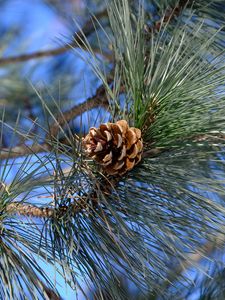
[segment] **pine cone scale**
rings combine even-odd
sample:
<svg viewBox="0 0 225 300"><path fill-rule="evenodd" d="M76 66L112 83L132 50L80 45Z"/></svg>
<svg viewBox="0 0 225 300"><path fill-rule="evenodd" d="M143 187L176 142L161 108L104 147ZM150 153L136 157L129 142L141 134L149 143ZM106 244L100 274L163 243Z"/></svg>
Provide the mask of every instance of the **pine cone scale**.
<svg viewBox="0 0 225 300"><path fill-rule="evenodd" d="M105 133L107 138L107 142L111 141L112 140L112 136L111 133L107 132L109 131L104 131L104 133Z"/></svg>
<svg viewBox="0 0 225 300"><path fill-rule="evenodd" d="M127 149L129 150L132 146L133 144L137 142L138 139L135 132L130 128L129 130L128 128L127 135Z"/></svg>
<svg viewBox="0 0 225 300"><path fill-rule="evenodd" d="M94 151L95 152L99 152L103 150L103 146L102 146L101 142L97 142L97 145Z"/></svg>
<svg viewBox="0 0 225 300"><path fill-rule="evenodd" d="M120 148L123 142L122 136L119 134L117 134L117 140L116 145L117 143L117 148Z"/></svg>
<svg viewBox="0 0 225 300"><path fill-rule="evenodd" d="M130 150L132 150L130 155L129 153L128 156L128 157L132 159L136 157L138 154L138 149L135 143Z"/></svg>
<svg viewBox="0 0 225 300"><path fill-rule="evenodd" d="M120 157L119 155L118 160L122 160L126 155L126 146L124 145L121 152Z"/></svg>
<svg viewBox="0 0 225 300"><path fill-rule="evenodd" d="M125 136L125 134L128 128L128 125L126 121L125 120L121 120L117 122L117 126L119 127L121 132L123 136L124 138Z"/></svg>
<svg viewBox="0 0 225 300"><path fill-rule="evenodd" d="M114 170L118 170L122 168L125 162L123 161L119 161L121 162L117 162L113 167Z"/></svg>
<svg viewBox="0 0 225 300"><path fill-rule="evenodd" d="M135 163L134 159L133 161L128 158L126 160L126 167L128 171L132 169L134 167Z"/></svg>

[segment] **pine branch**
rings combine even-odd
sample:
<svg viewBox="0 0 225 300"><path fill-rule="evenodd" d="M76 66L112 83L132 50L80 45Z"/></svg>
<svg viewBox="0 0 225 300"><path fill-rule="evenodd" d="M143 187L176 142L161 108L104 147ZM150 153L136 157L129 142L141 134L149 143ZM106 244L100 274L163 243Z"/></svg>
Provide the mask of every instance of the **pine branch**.
<svg viewBox="0 0 225 300"><path fill-rule="evenodd" d="M23 204L19 203L12 203L8 205L7 210L6 208L7 213L13 214L24 215L22 216L33 217L48 218L53 216L54 212L54 209L52 208L47 207L43 208L41 206L41 208L34 205Z"/></svg>
<svg viewBox="0 0 225 300"><path fill-rule="evenodd" d="M88 209L87 198L83 197L78 199L68 206L61 206L57 208L51 207L38 207L34 205L21 203L17 202L11 203L8 205L6 209L7 213L21 215L29 217L47 218L51 218L55 216L60 216L63 214L65 214L68 209L75 215L82 212L82 211L86 211ZM93 203L97 200L93 198Z"/></svg>
<svg viewBox="0 0 225 300"><path fill-rule="evenodd" d="M38 207L34 205L14 202L8 205L7 210L12 213L16 213L20 215L23 215L31 217L50 218L57 214L65 213L68 209L72 209L73 213L75 214L79 213L83 210L88 208L87 202L87 198L83 197L68 206L63 206L58 208L46 207ZM209 135L205 134L196 136L189 140L196 143L209 142L214 143L220 141L225 141L225 136L222 134ZM42 145L34 145L33 150L31 146L31 148L25 148L21 145L21 149L14 153L14 158L17 154L19 156L24 155L46 151L50 151L50 147L47 143ZM148 150L144 150L142 157L142 159L147 158L151 158L156 157L162 153L171 150L170 148L162 147L157 147ZM105 184L101 185L103 186L102 192L107 196L110 190L116 186L120 179L118 178L113 178L110 182L106 180ZM93 192L91 196L93 203L97 204L95 192ZM2 158L7 158L7 153L5 153L5 157ZM0 156L1 158L1 151ZM20 148L16 147L14 148Z"/></svg>
<svg viewBox="0 0 225 300"><path fill-rule="evenodd" d="M21 55L2 58L0 58L0 66L3 66L9 64L27 61L33 59L39 59L45 57L54 56L59 55L73 48L78 46L83 47L82 38L80 37L84 34L86 35L84 36L89 36L96 28L99 24L96 20L107 16L107 10L103 10L103 11L96 14L94 19L91 18L91 19L86 22L81 30L80 30L74 35L73 40L71 43L66 44L61 47L53 49L42 51L35 52L30 54L23 54ZM111 56L107 54L104 54L108 59L112 57ZM102 52L99 54L103 54Z"/></svg>
<svg viewBox="0 0 225 300"><path fill-rule="evenodd" d="M103 84L97 90L95 95L89 98L84 102L80 104L75 106L71 109L63 113L57 118L57 122L56 122L51 126L50 127L50 136L54 138L57 134L60 128L73 119L77 116L80 115L86 111L90 110L97 107L103 107L107 109L108 107L108 99L106 90ZM108 83L112 81L111 77L108 81Z"/></svg>
<svg viewBox="0 0 225 300"><path fill-rule="evenodd" d="M14 147L10 148L2 148L0 151L0 159L7 159L17 157L19 157L36 153L47 152L51 149L50 145L47 143L44 143L40 144L35 144L31 146L24 145L18 145Z"/></svg>
<svg viewBox="0 0 225 300"><path fill-rule="evenodd" d="M47 152L53 149L49 142L48 143L49 138L56 138L57 134L61 127L70 121L77 116L87 111L97 107L101 107L108 108L108 100L106 91L104 86L102 84L97 90L95 95L89 98L84 102L78 105L76 105L69 110L63 113L57 118L57 122L54 122L50 127L50 134L46 137L46 141L41 144L35 144L31 146L22 145L18 145L14 147L10 148L2 148L0 151L0 159L5 159L14 157L18 157L35 153Z"/></svg>
<svg viewBox="0 0 225 300"><path fill-rule="evenodd" d="M99 88L94 96L87 99L85 103L75 106L69 111L63 112L56 118L42 98L43 105L53 120L48 127L46 138L43 145L19 146L9 149L6 159L10 157L10 153L33 153L40 150L51 151L51 153L40 157L30 156L18 162L21 166L9 186L2 184L1 192L2 204L2 225L6 229L5 239L12 232L10 247L14 250L18 236L17 232L25 237L23 245L29 244L32 253L39 253L39 248L33 248L33 243L42 244L54 254L54 261L60 262L78 288L80 269L85 281L97 287L110 286L113 298L118 299L120 291L113 288L113 284L109 285L109 276L117 281L117 270L122 270L143 292L147 288L157 292L166 289L183 277L182 271L197 265L200 260L212 252L215 242L212 237L216 236L224 242L223 226L224 208L222 201L224 197L223 175L224 167L221 163L223 154L218 155L217 147L213 147L214 143L221 146L224 136L219 134L223 126L221 98L207 98L213 89L199 79L204 72L195 73L200 75L195 87L200 88L199 106L195 106L196 90L192 90L194 79L190 82L190 106L187 105L189 98L185 96L189 90L183 81L175 80L178 73L189 61L184 59L182 66L177 65L176 57L185 58L186 51L172 53L174 47L183 47L178 37L170 50L167 43L154 47L149 68L156 58L158 73L153 70L149 77L158 76L155 86L151 93L143 88L144 53L141 47L132 47L143 32L144 16L140 21L137 35L126 44L133 27L126 26L124 35L125 47L118 42L119 48L131 50L127 66L133 80L123 80L123 71L119 68L114 80L112 94L110 90L112 85L107 85L105 76L99 76L106 85ZM143 155L143 162L132 172L123 177L117 177L114 182L103 176L96 164L86 161L76 150L71 157L67 156L67 149L60 139L63 130L73 118L87 110L96 107L108 108L109 104L115 105L115 118L122 116L132 123L130 115L133 109L132 103L135 99L130 92L129 83L134 84L134 89L137 93L139 102L143 106L144 100L151 102L158 94L164 109L161 131L160 116L155 108L156 118L149 133L149 140L145 139L143 127L140 125L146 145ZM23 218L16 218L16 215L44 218L47 226L41 230L41 240L33 233L33 240L24 229ZM32 205L35 195L45 196L52 187L54 191L51 204L45 202L43 207ZM126 10L120 9L121 2L117 0L115 25L121 17L126 24L129 10L128 0L123 0ZM120 101L117 97L120 91L121 83L126 86L124 93L129 98L127 108L119 110ZM167 74L163 72L169 61L178 66L168 78L168 85L163 85ZM161 22L168 22L182 11L176 8L169 11ZM23 247L18 243L20 248L16 260L16 267L20 268L20 257L29 262ZM204 125L203 114L208 123L210 111L218 113L209 125L196 127L195 120ZM7 183L8 165L14 166L6 160L3 164L2 180ZM171 272L169 259L179 257L177 268ZM184 85L184 94L181 88L173 95L171 86L174 79L178 87ZM168 135L167 128L171 129L171 142L156 143ZM36 283L25 268L24 274L35 288ZM177 115L176 112L180 112L176 126L169 127ZM210 241L198 249L201 238ZM20 226L14 232L12 218ZM120 25L116 26L115 34L121 35ZM15 268L15 263L7 269L9 275ZM195 116L186 121L186 112ZM186 38L184 45L191 44L192 39ZM55 297L44 288L44 292L51 298ZM212 192L218 197L219 201L213 201ZM21 132L20 136L28 139L29 135ZM69 143L75 138L65 135ZM174 105L176 109L170 114L169 108ZM169 53L161 60L160 54ZM184 126L179 126L180 119L184 121ZM207 105L218 99L214 106ZM191 57L194 48L186 55ZM69 166L70 170L66 175L64 171ZM25 219L29 231L30 222ZM158 86L164 93L159 95ZM179 1L180 6L188 1ZM162 151L168 151L164 155L160 155ZM157 155L157 159L147 159ZM217 165L222 169L215 171ZM207 147L198 147L199 143ZM181 134L176 134L177 127ZM165 287L160 285L165 280ZM41 293L44 286L40 285ZM76 146L71 143L73 150ZM156 46L158 41L156 32ZM172 70L169 63L168 70ZM189 74L189 69L184 73ZM183 107L179 110L179 104ZM180 76L182 80L186 77ZM108 93L110 100L108 104Z"/></svg>
<svg viewBox="0 0 225 300"><path fill-rule="evenodd" d="M120 177L112 177L108 178L106 177L101 181L101 188L97 182L92 189L92 193L88 194L81 197L72 197L73 200L74 201L67 205L60 205L56 207L48 207L50 206L42 207L38 207L35 205L18 202L13 202L7 205L6 209L7 213L12 214L16 214L31 217L46 218L50 218L64 214L69 210L74 215L78 214L82 212L88 211L97 207L99 203L98 198L98 190L102 190L100 191L105 195L103 196L108 196L112 191L120 180ZM52 196L52 197L54 201L54 196Z"/></svg>

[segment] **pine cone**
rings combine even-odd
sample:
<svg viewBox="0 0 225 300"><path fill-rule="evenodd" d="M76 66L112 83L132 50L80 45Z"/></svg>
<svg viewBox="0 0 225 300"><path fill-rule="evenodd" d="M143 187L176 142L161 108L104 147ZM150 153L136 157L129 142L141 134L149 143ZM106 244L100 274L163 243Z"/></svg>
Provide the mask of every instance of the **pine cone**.
<svg viewBox="0 0 225 300"><path fill-rule="evenodd" d="M115 123L111 123L101 124L99 128L91 127L87 136L83 140L83 145L85 149L86 154L90 157L98 162L109 175L114 175L118 174L122 175L133 168L141 159L142 152L143 146L141 135L141 130L133 127L129 127L125 120L121 120Z"/></svg>

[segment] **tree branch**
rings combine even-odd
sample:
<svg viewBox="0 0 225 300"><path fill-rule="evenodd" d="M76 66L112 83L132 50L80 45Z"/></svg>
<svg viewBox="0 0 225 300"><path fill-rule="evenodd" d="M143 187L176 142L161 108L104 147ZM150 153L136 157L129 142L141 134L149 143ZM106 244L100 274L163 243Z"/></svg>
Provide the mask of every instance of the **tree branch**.
<svg viewBox="0 0 225 300"><path fill-rule="evenodd" d="M80 30L74 35L73 40L71 43L66 44L61 47L53 49L42 51L38 51L33 53L27 54L22 54L17 56L13 56L2 58L0 58L0 66L5 66L3 65L9 64L27 61L33 59L40 59L40 58L52 56L59 55L69 50L74 47L78 46L83 47L82 38L83 35L88 36L94 31L99 24L98 25L97 19L107 16L107 10L103 10L103 11L96 14L94 19L92 19L92 18L85 23L81 30ZM106 57L109 58L109 56Z"/></svg>
<svg viewBox="0 0 225 300"><path fill-rule="evenodd" d="M7 159L17 157L19 157L35 153L47 152L50 150L50 146L48 143L44 143L42 144L35 144L31 146L24 145L26 144L16 146L11 148L2 148L0 151L0 159Z"/></svg>
<svg viewBox="0 0 225 300"><path fill-rule="evenodd" d="M97 191L101 191L107 197L115 187L118 182L120 181L120 177L111 177L109 178L105 177L103 183L102 181L101 186L97 183L92 189L91 193L80 197L67 196L74 200L68 205L60 205L56 207L48 207L50 206L43 207L39 207L32 204L28 204L20 202L12 202L7 205L6 208L7 213L12 214L16 214L25 216L29 217L48 218L56 217L65 214L68 210L75 215L84 211L90 211L90 209L93 209L98 206L99 202L98 200ZM7 192L7 187L3 184L1 184L2 188Z"/></svg>
<svg viewBox="0 0 225 300"><path fill-rule="evenodd" d="M9 204L6 209L7 213L14 214L23 215L28 217L49 218L50 218L57 214L60 215L67 210L68 210L68 207L63 206L58 208L48 207L39 207L34 205L22 203L15 202ZM86 207L85 204L86 204L85 199L83 199L79 201L75 203L75 202L71 205L73 210L74 215L75 214L81 212Z"/></svg>
<svg viewBox="0 0 225 300"><path fill-rule="evenodd" d="M2 148L0 151L0 159L5 159L27 155L35 153L47 152L51 150L52 148L51 144L48 141L49 138L55 138L60 128L68 122L77 116L87 111L100 106L108 109L108 100L106 91L104 86L102 84L97 90L95 95L89 98L84 102L78 105L76 105L71 109L63 113L57 118L57 122L54 122L50 127L50 133L43 144L35 144L31 146L24 145L20 145L10 148Z"/></svg>
<svg viewBox="0 0 225 300"><path fill-rule="evenodd" d="M54 138L57 134L60 128L73 119L77 116L87 111L100 106L101 107L108 108L108 99L106 90L103 84L97 90L95 95L91 97L90 97L84 102L80 104L75 106L71 109L65 112L64 112L58 117L56 122L50 126L50 136Z"/></svg>
<svg viewBox="0 0 225 300"><path fill-rule="evenodd" d="M71 49L71 48L79 46L84 47L81 36L83 35L87 36L91 34L99 24L98 24L97 20L103 17L107 16L107 11L106 9L100 12L95 15L95 19L91 19L86 22L82 29L77 32L74 36L72 42L64 45L60 47L43 51L38 51L33 53L27 54L22 54L17 56L13 56L2 58L0 58L0 66L3 66L9 64L27 61L33 59L39 59L45 57L54 56L59 55ZM159 30L163 23L165 23L179 15L184 8L193 1L187 0L180 0L176 7L174 9L168 8L165 12L164 16L160 21L156 22L154 26L153 25L153 30ZM106 58L111 59L111 55L105 54Z"/></svg>
<svg viewBox="0 0 225 300"><path fill-rule="evenodd" d="M185 8L192 5L193 0L180 0L174 8L169 7L165 10L164 14L160 20L156 22L155 23L151 28L150 26L150 32L153 31L159 31L163 24L167 23L174 19L174 18L179 16Z"/></svg>
<svg viewBox="0 0 225 300"><path fill-rule="evenodd" d="M104 86L102 84L97 90L95 95L87 99L85 102L75 106L70 110L63 113L57 118L57 122L53 123L50 127L50 137L55 138L60 128L77 116L90 109L100 106L108 108L108 100L106 91ZM60 54L80 42L80 35L82 35L82 31L87 36L94 28L92 20L89 20L77 35L72 43L60 48L36 53L3 59L0 59L0 65L12 62L23 61L34 58L39 58L41 57ZM7 206L7 211L14 212L23 215L35 217L52 217L57 209L49 207L38 207L21 203L12 203ZM15 157L35 153L48 151L52 148L46 141L45 143L33 145L29 147L25 145L17 146L10 149L2 149L0 152L0 158L5 159L11 157ZM160 27L165 22L167 22L179 14L182 9L184 8L188 1L179 1L181 5L173 10L167 10L164 17L160 22ZM166 149L164 148L155 148L146 151L143 153L143 157L152 157L156 156ZM81 203L74 203L73 206L74 213L77 213L84 209L84 205L87 205L85 199L81 199ZM96 19L106 15L106 11L103 11L96 16ZM67 210L68 207L58 208L58 211ZM157 22L153 29L157 29L158 24Z"/></svg>
<svg viewBox="0 0 225 300"><path fill-rule="evenodd" d="M8 205L7 210L9 212L32 217L39 217L44 218L53 217L56 213L61 213L66 211L72 208L74 214L79 213L88 207L87 201L86 197L79 198L79 199L70 205L70 207L65 206L57 208L47 207L38 207L34 205L15 202ZM41 145L34 145L33 148L24 148L22 147L15 152L12 157L35 153L39 152L48 151L50 150L50 144L43 144ZM155 157L164 152L171 149L163 147L157 147L159 148L154 148L144 151L142 158L150 158ZM118 178L113 178L110 182L107 178L105 183L102 185L101 190L107 197L111 188L115 187L116 183L121 179ZM200 135L193 137L193 141L198 142L220 139L225 140L225 136L220 134L219 136L205 135ZM91 196L92 202L96 204L96 194L95 196L96 191L94 191ZM199 252L192 255L192 258L199 258ZM6 153L5 158L11 155ZM0 153L0 158L5 156ZM184 263L182 263L182 268L184 267ZM70 115L68 111L68 119ZM210 247L205 247L208 249ZM16 147L14 148L20 148Z"/></svg>

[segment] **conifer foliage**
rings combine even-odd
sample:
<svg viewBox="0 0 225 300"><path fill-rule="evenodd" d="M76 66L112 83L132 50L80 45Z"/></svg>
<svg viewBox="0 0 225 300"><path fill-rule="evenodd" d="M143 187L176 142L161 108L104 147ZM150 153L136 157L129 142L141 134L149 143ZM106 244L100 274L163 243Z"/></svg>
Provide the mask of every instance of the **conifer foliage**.
<svg viewBox="0 0 225 300"><path fill-rule="evenodd" d="M225 31L225 6L222 0L208 1L204 0L182 1L171 0L145 1L112 0L108 1L88 1L94 11L84 25L74 24L77 29L71 40L58 48L13 56L7 56L1 53L0 66L6 71L1 74L2 95L8 100L1 106L0 135L0 253L0 299L69 299L67 295L61 293L58 278L73 292L73 299L187 299L193 295L202 299L222 299L224 292L223 276L224 261L223 254L225 238L225 117L225 55L224 51ZM75 96L72 102L66 100L75 86L80 91L80 77L68 72L68 66L75 58L84 60L85 69L96 92L78 105ZM52 85L44 86L20 77L21 66L27 66L31 75L47 59L57 61L52 68ZM64 61L59 67L59 56L72 55L68 64ZM61 2L45 0L57 10L61 11ZM60 90L60 102L57 97L59 82L63 83ZM35 68L29 64L30 59L37 61ZM55 271L56 281L46 267Z"/></svg>

